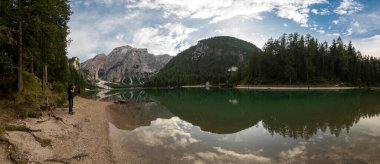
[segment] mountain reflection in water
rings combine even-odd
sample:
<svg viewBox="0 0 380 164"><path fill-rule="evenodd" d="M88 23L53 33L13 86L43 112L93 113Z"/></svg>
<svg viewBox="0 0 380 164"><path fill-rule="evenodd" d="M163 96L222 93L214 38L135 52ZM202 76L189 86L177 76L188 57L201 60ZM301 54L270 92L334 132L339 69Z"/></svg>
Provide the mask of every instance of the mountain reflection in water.
<svg viewBox="0 0 380 164"><path fill-rule="evenodd" d="M140 90L114 91L109 93L109 97L102 99L111 100L126 100L128 104L116 104L112 106L111 116L119 119L128 118L132 126L124 129L131 130L140 126L148 126L150 122L158 118L169 118L176 116L199 127L204 131L220 134L228 134L235 133L253 126L262 121L263 126L272 134L276 133L285 137L300 138L308 138L317 133L318 129L324 132L329 132L337 136L343 131L349 132L350 128L362 118L379 116L380 110L380 92L360 90L341 91L247 91L216 89L210 91L203 89L172 89L170 90Z"/></svg>

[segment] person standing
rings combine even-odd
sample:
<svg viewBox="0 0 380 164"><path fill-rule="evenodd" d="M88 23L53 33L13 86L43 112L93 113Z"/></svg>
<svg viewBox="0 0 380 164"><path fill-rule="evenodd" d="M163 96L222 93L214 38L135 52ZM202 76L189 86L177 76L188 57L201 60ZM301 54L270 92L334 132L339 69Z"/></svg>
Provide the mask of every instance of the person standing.
<svg viewBox="0 0 380 164"><path fill-rule="evenodd" d="M69 114L73 115L74 114L73 109L73 101L75 89L75 85L74 84L70 84L68 90L67 89L68 94L69 108Z"/></svg>

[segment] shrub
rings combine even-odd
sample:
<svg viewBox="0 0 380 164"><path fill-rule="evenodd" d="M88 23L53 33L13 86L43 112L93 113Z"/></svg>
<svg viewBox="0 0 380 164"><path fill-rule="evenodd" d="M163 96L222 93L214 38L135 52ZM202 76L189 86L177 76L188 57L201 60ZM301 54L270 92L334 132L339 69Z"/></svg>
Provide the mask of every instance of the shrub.
<svg viewBox="0 0 380 164"><path fill-rule="evenodd" d="M41 80L33 74L25 71L23 71L23 75L24 91L27 93L36 93L42 90L41 87Z"/></svg>
<svg viewBox="0 0 380 164"><path fill-rule="evenodd" d="M52 86L53 84L53 89L59 93L65 92L65 85L63 83L59 82L55 82L57 81L53 82Z"/></svg>

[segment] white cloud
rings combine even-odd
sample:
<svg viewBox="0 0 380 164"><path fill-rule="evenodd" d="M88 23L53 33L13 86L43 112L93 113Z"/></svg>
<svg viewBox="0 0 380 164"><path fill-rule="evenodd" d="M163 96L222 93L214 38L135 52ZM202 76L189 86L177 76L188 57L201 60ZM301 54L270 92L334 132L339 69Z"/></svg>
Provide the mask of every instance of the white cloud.
<svg viewBox="0 0 380 164"><path fill-rule="evenodd" d="M308 16L309 10L306 6L302 6L305 4L294 5L286 4L281 4L283 5L279 6L278 16L280 17L289 19L294 21L299 24L304 25L306 25L308 21Z"/></svg>
<svg viewBox="0 0 380 164"><path fill-rule="evenodd" d="M109 15L102 16L101 14L90 12L85 12L73 16L73 17L69 23L70 30L70 34L68 36L72 41L68 47L68 56L75 56L79 57L81 62L93 57L97 54L102 53L106 53L110 52L113 48L121 46L127 43L125 40L126 37L122 30L121 32L119 27L125 27L129 22L121 18L122 14L113 17Z"/></svg>
<svg viewBox="0 0 380 164"><path fill-rule="evenodd" d="M333 24L337 25L341 25L350 22L348 21L350 20L345 17L341 16L337 19L332 21Z"/></svg>
<svg viewBox="0 0 380 164"><path fill-rule="evenodd" d="M140 13L138 12L133 12L126 14L124 17L125 20L131 20L138 17Z"/></svg>
<svg viewBox="0 0 380 164"><path fill-rule="evenodd" d="M373 56L380 57L380 47L377 45L380 45L380 35L375 35L373 36L368 38L355 40L352 40L353 45L359 50L361 51L363 55L369 55Z"/></svg>
<svg viewBox="0 0 380 164"><path fill-rule="evenodd" d="M352 35L353 31L353 28L349 28L347 31L346 35Z"/></svg>
<svg viewBox="0 0 380 164"><path fill-rule="evenodd" d="M325 34L325 30L317 30L319 31L315 31L321 34Z"/></svg>
<svg viewBox="0 0 380 164"><path fill-rule="evenodd" d="M108 38L106 39L99 35L97 31L93 30L94 29L81 28L71 32L68 36L68 38L72 39L72 41L68 47L68 55L69 57L73 57L75 56L80 58L80 62L83 62L90 58L91 58L98 54L103 53L109 53L106 51L109 51L116 47L127 44L124 40L125 35L121 34L117 34L114 38ZM101 49L103 50L98 50Z"/></svg>
<svg viewBox="0 0 380 164"><path fill-rule="evenodd" d="M69 45L68 51L69 57L73 57L75 56L80 57L81 61L81 63L83 59L87 59L93 57L97 53L94 51L99 44L99 39L94 35L92 33L85 29L77 29L69 34L68 36L72 41Z"/></svg>
<svg viewBox="0 0 380 164"><path fill-rule="evenodd" d="M279 157L281 158L281 161L284 161L286 163L297 163L297 161L304 161L306 158L306 153L307 155L306 148L306 142L301 142L300 144L293 148L285 151L282 151L279 153Z"/></svg>
<svg viewBox="0 0 380 164"><path fill-rule="evenodd" d="M366 32L367 32L367 28L370 26L365 26L364 24L364 26L357 21L354 21L350 23L350 25L347 30L346 35L352 35L355 31L355 34L362 34Z"/></svg>
<svg viewBox="0 0 380 164"><path fill-rule="evenodd" d="M321 9L319 12L318 9L313 9L310 11L314 14L319 15L329 15L330 13L330 11L329 10L325 8L326 9Z"/></svg>
<svg viewBox="0 0 380 164"><path fill-rule="evenodd" d="M353 26L358 27L361 25L356 21L353 23Z"/></svg>
<svg viewBox="0 0 380 164"><path fill-rule="evenodd" d="M365 13L359 14L352 16L351 26L354 30L354 31L362 34L365 33L374 34L378 34L378 32L380 25L380 12L378 11L374 11L376 12Z"/></svg>
<svg viewBox="0 0 380 164"><path fill-rule="evenodd" d="M257 19L262 19L262 13L275 12L280 17L292 20L299 24L306 24L308 21L309 6L316 4L327 3L327 0L307 0L309 1L299 0L286 1L280 0L259 0L255 1L247 0L238 0L240 1L228 0L223 1L217 0L210 0L206 2L203 0L194 0L190 1L186 0L179 0L175 1L165 0L143 0L137 1L133 0L129 0L127 4L127 8L137 8L160 9L164 10L166 16L170 15L174 15L180 18L206 19L210 19L210 23L215 23L238 16L245 16Z"/></svg>
<svg viewBox="0 0 380 164"><path fill-rule="evenodd" d="M124 3L126 1L124 0L75 0L75 3L78 4L82 3L83 4L87 6L89 6L94 4L107 5L105 6L110 7L114 5L119 5Z"/></svg>
<svg viewBox="0 0 380 164"><path fill-rule="evenodd" d="M272 160L271 159L266 157L260 156L253 154L241 154L234 151L224 149L219 147L215 147L216 150L220 153L226 156L228 156L236 158L240 160L244 161L244 160L252 162L254 161L260 163L268 163Z"/></svg>
<svg viewBox="0 0 380 164"><path fill-rule="evenodd" d="M102 19L98 21L97 21L95 25L93 25L93 28L96 28L97 31L103 34L110 33L110 32L114 32L116 28L126 25L126 21L122 19L115 17L117 18L108 18Z"/></svg>
<svg viewBox="0 0 380 164"><path fill-rule="evenodd" d="M283 24L284 27L288 27L288 24Z"/></svg>
<svg viewBox="0 0 380 164"><path fill-rule="evenodd" d="M159 25L157 28L149 27L143 28L135 32L134 37L133 35L132 46L142 48L147 48L149 52L156 55L163 54L175 55L181 51L189 47L190 45L186 40L190 34L198 29L187 27L179 23L176 24L168 23L160 27Z"/></svg>
<svg viewBox="0 0 380 164"><path fill-rule="evenodd" d="M327 33L326 36L329 37L337 37L342 35L339 33Z"/></svg>
<svg viewBox="0 0 380 164"><path fill-rule="evenodd" d="M270 158L266 157L260 155L260 153L240 153L235 151L229 150L219 147L213 147L214 150L210 151L198 152L194 155L189 153L186 153L184 157L180 160L185 161L184 163L273 163L273 162Z"/></svg>
<svg viewBox="0 0 380 164"><path fill-rule="evenodd" d="M357 2L354 0L343 0L340 4L334 11L336 13L342 15L351 15L362 10L363 6L358 2Z"/></svg>
<svg viewBox="0 0 380 164"><path fill-rule="evenodd" d="M118 34L115 38L117 39L115 40L123 41L124 37L124 34Z"/></svg>
<svg viewBox="0 0 380 164"><path fill-rule="evenodd" d="M222 28L214 31L218 34L216 35L223 35L235 37L249 42L252 43L258 47L262 47L265 43L267 41L265 36L258 33L254 33L249 30L251 29L243 28L242 26L242 28L231 26L225 26Z"/></svg>

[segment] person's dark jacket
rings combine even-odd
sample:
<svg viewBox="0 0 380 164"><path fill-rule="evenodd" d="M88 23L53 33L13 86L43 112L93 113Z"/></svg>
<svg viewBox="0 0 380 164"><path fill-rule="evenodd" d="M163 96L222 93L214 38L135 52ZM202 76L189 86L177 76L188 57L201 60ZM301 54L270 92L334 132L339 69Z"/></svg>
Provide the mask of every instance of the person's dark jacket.
<svg viewBox="0 0 380 164"><path fill-rule="evenodd" d="M71 92L71 90L70 86L67 90L68 95L68 99L73 99L74 98L74 94L75 93Z"/></svg>

